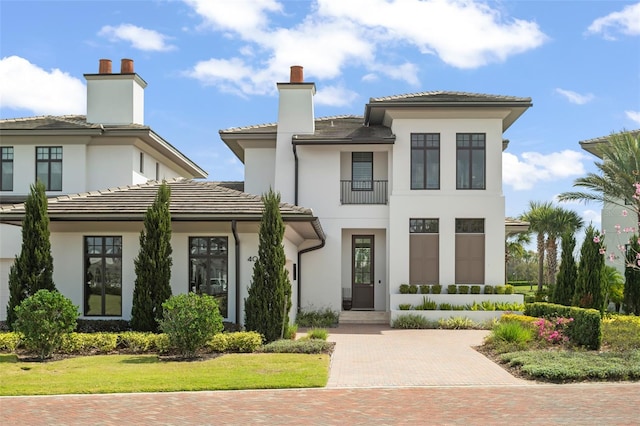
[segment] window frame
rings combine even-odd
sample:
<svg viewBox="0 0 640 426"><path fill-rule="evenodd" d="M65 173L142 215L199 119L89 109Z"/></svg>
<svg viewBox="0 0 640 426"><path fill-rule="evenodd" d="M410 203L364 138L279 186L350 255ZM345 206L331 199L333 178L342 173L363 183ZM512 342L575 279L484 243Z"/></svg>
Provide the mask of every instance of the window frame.
<svg viewBox="0 0 640 426"><path fill-rule="evenodd" d="M485 234L485 218L455 218L455 234Z"/></svg>
<svg viewBox="0 0 640 426"><path fill-rule="evenodd" d="M39 164L46 164L47 172L47 178L46 182L43 182L46 191L62 191L63 183L63 146L36 146L36 165L35 176L36 182L39 178ZM60 165L60 171L59 186L53 186L52 181L52 165L59 163ZM46 154L46 158L40 158L41 156ZM57 158L51 158L55 156Z"/></svg>
<svg viewBox="0 0 640 426"><path fill-rule="evenodd" d="M83 294L84 304L83 315L87 317L122 317L123 282L122 263L123 240L122 236L116 235L86 235L83 237L84 275L85 279L84 284L84 296ZM105 282L102 283L101 291L99 295L101 299L100 302L100 313L96 314L89 313L90 310L89 299L91 295L88 277L89 268L91 259L100 259L101 269L103 276L107 276L106 271L107 259L119 259L119 277L120 299L120 314L107 313L107 305L106 301L107 291L107 287ZM96 244L89 244L89 239L101 239L101 249L99 253L89 253L89 247ZM110 254L107 249L107 239L118 240L119 244L114 243L110 246L114 248L118 247L120 251L112 251Z"/></svg>
<svg viewBox="0 0 640 426"><path fill-rule="evenodd" d="M14 171L14 146L5 146L0 148L0 155L1 159L0 172L0 191L13 191ZM10 175L10 181L8 182L4 179L5 171L5 167L10 167L10 173L6 173L8 175Z"/></svg>
<svg viewBox="0 0 640 426"><path fill-rule="evenodd" d="M373 152L352 152L351 159L351 191L373 191L374 158ZM368 171L369 179L355 179L355 164L369 164L370 168ZM367 153L370 158L366 159L356 159L356 155L363 155Z"/></svg>
<svg viewBox="0 0 640 426"><path fill-rule="evenodd" d="M456 190L486 190L486 133L456 133ZM482 152L482 179L481 186L474 186L474 153ZM461 179L461 163L460 153L468 153L468 163L465 168L467 176L465 180ZM483 146L474 146L474 142L481 142ZM482 141L475 141L474 138L482 136ZM468 142L468 146L460 146L460 144ZM468 141L461 139L469 137Z"/></svg>
<svg viewBox="0 0 640 426"><path fill-rule="evenodd" d="M439 218L409 218L409 234L439 234Z"/></svg>
<svg viewBox="0 0 640 426"><path fill-rule="evenodd" d="M439 190L440 188L441 166L440 139L440 133L411 133L410 138L410 190ZM436 185L430 187L428 153L433 151L437 151L437 174ZM414 185L414 175L416 172L414 168L414 155L420 155L423 162L423 172L421 177L422 181L422 185ZM429 146L429 143L436 144L438 146ZM414 146L422 142L423 146ZM437 137L437 140L428 140L435 137ZM421 141L417 139L421 137L425 139Z"/></svg>
<svg viewBox="0 0 640 426"><path fill-rule="evenodd" d="M226 300L226 305L222 305L218 297L219 310L223 318L228 318L229 310L229 237L216 235L202 236L188 236L188 260L189 264L188 271L188 292L192 292L201 293L203 289L197 288L196 277L192 275L195 272L193 266L194 260L205 260L205 279L211 284L213 279L210 275L212 262L216 260L222 260L225 266L224 277L225 283L219 284L222 285L222 292L211 296L219 296ZM213 252L211 245L213 238L220 242L224 241L224 248L220 248L217 253ZM206 246L200 246L194 245L194 240L201 239L206 241ZM205 249L205 253L193 253L192 248L196 248Z"/></svg>

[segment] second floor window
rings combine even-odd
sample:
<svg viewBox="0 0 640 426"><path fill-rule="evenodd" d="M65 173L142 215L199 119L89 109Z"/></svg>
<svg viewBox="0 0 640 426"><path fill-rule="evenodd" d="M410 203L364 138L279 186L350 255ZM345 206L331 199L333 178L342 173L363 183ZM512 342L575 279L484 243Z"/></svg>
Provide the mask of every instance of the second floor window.
<svg viewBox="0 0 640 426"><path fill-rule="evenodd" d="M62 147L36 147L36 178L43 182L47 191L62 191Z"/></svg>
<svg viewBox="0 0 640 426"><path fill-rule="evenodd" d="M352 152L352 190L369 191L373 190L373 152Z"/></svg>
<svg viewBox="0 0 640 426"><path fill-rule="evenodd" d="M457 160L456 185L457 189L486 189L485 176L485 169L486 165L485 154L485 133L461 133L456 135L457 153Z"/></svg>
<svg viewBox="0 0 640 426"><path fill-rule="evenodd" d="M14 157L13 147L1 147L1 160L0 189L2 191L13 191L13 155Z"/></svg>
<svg viewBox="0 0 640 426"><path fill-rule="evenodd" d="M440 189L440 134L411 134L411 189Z"/></svg>

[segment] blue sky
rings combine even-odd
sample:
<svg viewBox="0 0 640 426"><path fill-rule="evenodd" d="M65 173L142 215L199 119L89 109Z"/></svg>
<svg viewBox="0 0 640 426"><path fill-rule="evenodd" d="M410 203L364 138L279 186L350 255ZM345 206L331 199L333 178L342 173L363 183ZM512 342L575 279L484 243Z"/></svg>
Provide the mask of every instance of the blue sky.
<svg viewBox="0 0 640 426"><path fill-rule="evenodd" d="M300 1L257 0L61 1L0 0L0 118L86 113L84 73L97 73L99 58L110 58L117 73L121 57L135 60L135 71L149 84L145 92L145 123L209 172L209 180L243 180L243 167L217 136L220 129L277 121L277 82L288 81L289 65L304 65L305 80L317 83L316 116L362 114L369 97L437 90L461 91L531 97L534 105L504 134L511 142L503 158L504 189L508 216L521 215L530 200L546 201L571 188L575 178L593 170L594 158L579 148L579 141L640 127L640 3L636 1L572 1L334 0ZM599 205L568 205L598 226Z"/></svg>

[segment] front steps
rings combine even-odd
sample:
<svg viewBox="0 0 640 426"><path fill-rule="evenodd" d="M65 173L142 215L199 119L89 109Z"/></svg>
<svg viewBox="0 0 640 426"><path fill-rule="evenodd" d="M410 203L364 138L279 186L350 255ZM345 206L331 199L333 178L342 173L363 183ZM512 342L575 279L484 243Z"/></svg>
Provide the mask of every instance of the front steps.
<svg viewBox="0 0 640 426"><path fill-rule="evenodd" d="M382 324L389 325L390 321L390 313L383 311L366 311L351 310L347 311L341 311L339 317L339 324Z"/></svg>

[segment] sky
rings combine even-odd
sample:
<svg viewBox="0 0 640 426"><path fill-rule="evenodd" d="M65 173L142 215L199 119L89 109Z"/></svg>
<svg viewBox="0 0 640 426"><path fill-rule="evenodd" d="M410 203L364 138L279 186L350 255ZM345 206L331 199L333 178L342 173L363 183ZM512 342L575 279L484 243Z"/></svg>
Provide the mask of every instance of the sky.
<svg viewBox="0 0 640 426"><path fill-rule="evenodd" d="M532 98L533 106L503 134L511 142L503 155L503 188L506 199L506 215L516 217L526 211L529 201L554 201L558 193L571 190L575 179L595 170L594 157L579 147L579 141L608 135L613 132L640 129L640 1L595 1L351 0L214 0L62 1L0 0L0 118L86 113L86 82L82 74L98 73L99 58L112 59L114 72L119 72L121 58L133 58L135 70L148 84L145 93L145 123L209 173L209 180L243 180L243 165L220 140L218 130L277 121L277 82L288 82L290 65L303 65L305 80L316 83L315 109L317 117L351 114L362 115L369 98L435 90L471 92ZM599 204L561 204L578 212L587 223L600 224Z"/></svg>

